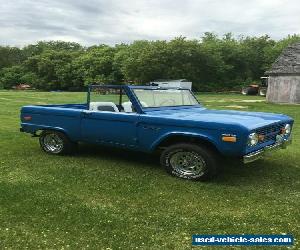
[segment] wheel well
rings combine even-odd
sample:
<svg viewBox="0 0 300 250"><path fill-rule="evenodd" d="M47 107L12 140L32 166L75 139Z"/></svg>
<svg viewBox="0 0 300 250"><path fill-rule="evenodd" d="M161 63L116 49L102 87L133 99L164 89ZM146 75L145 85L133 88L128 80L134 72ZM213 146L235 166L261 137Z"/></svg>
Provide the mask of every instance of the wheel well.
<svg viewBox="0 0 300 250"><path fill-rule="evenodd" d="M78 143L78 141L75 141L71 139L69 135L68 135L66 131L63 130L50 128L51 129L38 129L35 133L34 137L35 136L38 137L45 131L51 131L58 132L64 135L70 142L74 143ZM35 134L37 133L38 131L38 134Z"/></svg>
<svg viewBox="0 0 300 250"><path fill-rule="evenodd" d="M69 138L69 137L66 132L58 129L54 129L50 128L52 129L39 129L35 131L35 136L39 136L45 131L50 131L59 132L63 134L68 138Z"/></svg>
<svg viewBox="0 0 300 250"><path fill-rule="evenodd" d="M219 152L219 151L214 144L206 139L201 138L197 137L180 135L175 135L167 138L160 142L156 147L157 150L160 150L168 147L169 146L179 143L189 143L205 145L207 147L217 152Z"/></svg>

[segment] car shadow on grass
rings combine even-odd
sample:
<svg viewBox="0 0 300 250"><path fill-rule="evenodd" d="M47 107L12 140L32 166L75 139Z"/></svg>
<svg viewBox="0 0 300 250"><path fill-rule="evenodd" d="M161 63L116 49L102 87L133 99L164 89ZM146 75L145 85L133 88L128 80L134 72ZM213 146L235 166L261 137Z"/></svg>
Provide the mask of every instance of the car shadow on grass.
<svg viewBox="0 0 300 250"><path fill-rule="evenodd" d="M233 159L223 158L220 162L220 170L219 174L207 182L206 183L223 185L228 186L241 186L264 185L268 182L269 186L273 181L275 186L279 180L281 184L286 184L292 181L297 181L292 171L288 171L282 167L280 163L272 161L272 162L263 159L249 164L244 164L240 161ZM80 144L75 156L82 158L90 158L105 160L113 160L114 162L118 162L138 167L156 170L162 169L159 160L159 155L133 151L125 149L87 144Z"/></svg>
<svg viewBox="0 0 300 250"><path fill-rule="evenodd" d="M121 148L109 147L87 144L80 144L76 154L81 157L94 158L111 159L115 161L125 162L128 164L132 164L136 165L137 164L146 165L155 168L161 168L159 160L159 155L155 154L149 154L141 152L134 151Z"/></svg>

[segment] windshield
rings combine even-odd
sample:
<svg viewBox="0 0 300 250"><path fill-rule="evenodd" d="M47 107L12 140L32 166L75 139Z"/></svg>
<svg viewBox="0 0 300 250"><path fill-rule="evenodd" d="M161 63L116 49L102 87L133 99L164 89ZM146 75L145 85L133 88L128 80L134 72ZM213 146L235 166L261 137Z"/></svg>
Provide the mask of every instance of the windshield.
<svg viewBox="0 0 300 250"><path fill-rule="evenodd" d="M133 89L134 92L142 106L143 107L153 107L176 106L184 106L197 105L199 104L195 97L193 96L189 90L169 89Z"/></svg>

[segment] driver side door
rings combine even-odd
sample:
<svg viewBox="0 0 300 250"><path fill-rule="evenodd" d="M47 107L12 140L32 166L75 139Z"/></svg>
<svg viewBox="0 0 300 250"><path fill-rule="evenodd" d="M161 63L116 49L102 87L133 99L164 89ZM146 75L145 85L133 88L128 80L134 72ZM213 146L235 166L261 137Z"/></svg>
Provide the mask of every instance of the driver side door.
<svg viewBox="0 0 300 250"><path fill-rule="evenodd" d="M128 113L101 111L102 112L92 111L83 111L82 115L81 128L81 136L85 142L90 142L100 144L104 144L116 146L127 147L133 148L137 146L137 124L139 117L139 115L135 113Z"/></svg>
<svg viewBox="0 0 300 250"><path fill-rule="evenodd" d="M115 146L128 147L132 148L136 147L138 142L137 137L137 127L139 116L136 112L131 112L125 113L124 104L130 100L124 90L122 86L93 85L89 87L88 102L89 106L88 110L83 110L81 118L81 135L82 141L93 143L110 145Z"/></svg>

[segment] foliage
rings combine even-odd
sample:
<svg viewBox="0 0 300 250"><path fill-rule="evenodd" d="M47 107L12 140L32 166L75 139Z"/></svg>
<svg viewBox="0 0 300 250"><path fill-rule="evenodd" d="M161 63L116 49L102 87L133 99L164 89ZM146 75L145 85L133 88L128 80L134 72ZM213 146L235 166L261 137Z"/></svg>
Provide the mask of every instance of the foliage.
<svg viewBox="0 0 300 250"><path fill-rule="evenodd" d="M0 87L9 88L21 82L27 82L37 89L52 90L56 89L67 90L81 90L90 83L119 83L130 82L142 84L158 79L187 79L193 82L194 89L198 91L216 91L237 89L253 81L257 81L271 65L285 47L292 43L300 41L300 35L294 35L278 41L272 40L267 35L259 37L243 37L235 38L231 33L225 34L222 38L212 33L205 33L201 40L189 40L183 37L178 37L168 41L150 41L144 40L136 41L130 44L122 44L113 46L103 45L84 47L77 43L58 41L41 41L36 44L29 45L21 49L14 47L0 47Z"/></svg>
<svg viewBox="0 0 300 250"><path fill-rule="evenodd" d="M64 50L60 51L52 50L47 50L40 54L30 57L24 62L24 66L28 72L32 72L36 74L39 80L34 86L39 89L59 89L66 90L72 87L73 74L77 72L72 70L72 63L80 54L80 52L72 52Z"/></svg>
<svg viewBox="0 0 300 250"><path fill-rule="evenodd" d="M77 58L72 62L72 67L77 75L72 79L80 83L80 82L86 85L96 82L110 83L120 79L114 79L113 61L115 53L115 48L110 47L106 45L102 46L96 46L88 50L83 54Z"/></svg>
<svg viewBox="0 0 300 250"><path fill-rule="evenodd" d="M20 49L16 47L14 47L4 46L6 47L0 46L0 70L3 68L10 67L15 65L19 65L26 59L26 55L25 57L23 50Z"/></svg>
<svg viewBox="0 0 300 250"><path fill-rule="evenodd" d="M8 89L12 88L12 87L21 83L23 83L21 79L23 75L24 71L22 67L20 66L13 66L11 67L2 69L0 73L0 85L4 87L2 88Z"/></svg>

